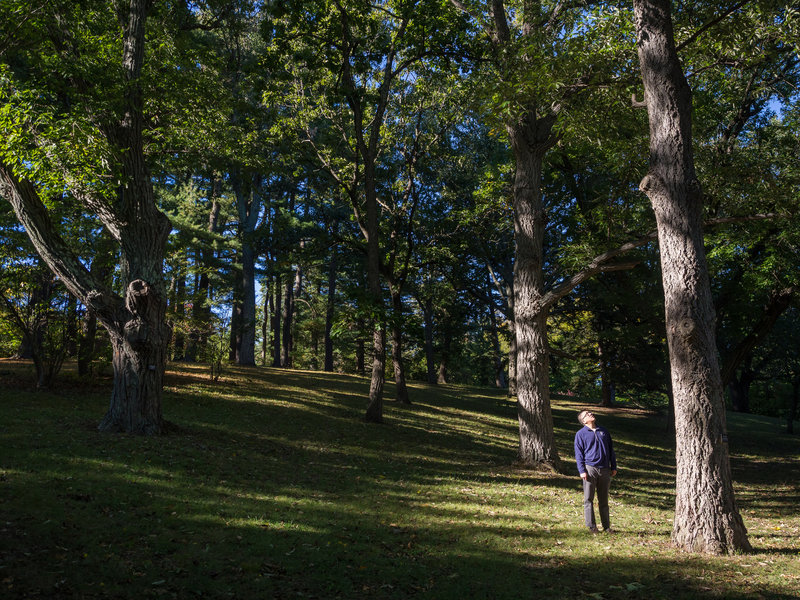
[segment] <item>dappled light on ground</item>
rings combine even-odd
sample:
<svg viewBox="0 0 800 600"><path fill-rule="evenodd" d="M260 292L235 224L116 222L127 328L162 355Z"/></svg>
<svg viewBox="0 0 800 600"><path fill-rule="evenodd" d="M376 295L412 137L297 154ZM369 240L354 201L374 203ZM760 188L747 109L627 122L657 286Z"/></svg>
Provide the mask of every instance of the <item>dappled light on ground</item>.
<svg viewBox="0 0 800 600"><path fill-rule="evenodd" d="M798 494L797 438L763 437L771 445L763 456L755 433L743 455L732 454L737 493L756 553L744 556L706 557L681 554L670 546L674 483L672 445L662 417L634 409L605 409L597 415L614 434L621 473L612 486L611 514L617 535L590 536L583 529L580 484L577 475L544 473L514 467L517 427L515 406L498 390L411 385L412 406L387 402L385 425L368 425L363 420L368 382L360 377L270 369L229 369L219 383L210 382L201 367L179 366L169 370L163 413L177 429L162 438L101 435L87 424L102 417L106 393L81 395L19 391L0 376L0 434L4 451L0 464L0 589L4 598L83 597L542 598L795 598L800 586ZM556 400L553 411L559 452L569 466L579 400Z"/></svg>

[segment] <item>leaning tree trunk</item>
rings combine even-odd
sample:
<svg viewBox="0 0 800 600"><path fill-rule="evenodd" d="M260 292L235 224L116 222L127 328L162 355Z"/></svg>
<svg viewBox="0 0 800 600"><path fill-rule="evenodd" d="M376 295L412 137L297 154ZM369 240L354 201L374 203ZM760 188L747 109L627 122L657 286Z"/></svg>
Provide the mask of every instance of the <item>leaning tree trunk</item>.
<svg viewBox="0 0 800 600"><path fill-rule="evenodd" d="M525 465L559 468L559 457L556 449L549 391L549 356L547 338L547 320L549 309L543 302L544 290L543 255L545 212L541 196L541 184L542 162L545 154L555 141L552 130L555 121L554 117L538 118L532 106L519 122L507 127L515 158L515 178L513 191L515 243L514 282L514 316L516 340L516 389L520 437L518 455L518 460Z"/></svg>
<svg viewBox="0 0 800 600"><path fill-rule="evenodd" d="M691 92L681 67L674 44L669 0L634 0L638 51L650 126L650 168L640 187L650 198L657 222L665 300L665 311L675 409L677 479L676 486L676 508L672 538L677 547L694 552L727 553L750 549L745 528L736 506L730 470L722 386L713 328L714 316L710 284L705 258L701 222L701 189L695 174L691 144Z"/></svg>

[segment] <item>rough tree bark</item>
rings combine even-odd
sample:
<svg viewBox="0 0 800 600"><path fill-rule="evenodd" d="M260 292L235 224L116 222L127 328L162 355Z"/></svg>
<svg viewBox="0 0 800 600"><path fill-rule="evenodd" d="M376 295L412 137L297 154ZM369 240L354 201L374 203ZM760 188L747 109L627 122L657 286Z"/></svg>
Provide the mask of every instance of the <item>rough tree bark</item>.
<svg viewBox="0 0 800 600"><path fill-rule="evenodd" d="M549 358L547 338L547 321L550 305L544 302L545 290L543 267L544 261L544 231L546 216L541 194L542 162L547 151L558 140L553 132L556 117L549 113L542 117L537 116L536 106L530 106L517 122L508 125L507 129L515 159L515 176L513 190L515 253L514 274L514 315L516 342L516 383L518 416L520 431L518 459L522 464L542 466L558 469L560 461L556 448L550 401L549 378Z"/></svg>
<svg viewBox="0 0 800 600"><path fill-rule="evenodd" d="M112 175L122 183L113 202L91 191L81 190L76 195L90 211L96 213L120 248L120 276L125 292L124 299L115 294L100 280L89 272L60 236L33 184L0 160L0 184L2 195L9 199L19 219L40 255L71 292L96 314L99 321L109 332L113 350L114 383L109 410L99 426L100 430L158 435L163 429L162 408L162 386L169 332L165 317L166 297L163 281L163 259L170 226L169 219L157 209L150 173L145 160L143 138L143 94L139 83L144 57L146 19L152 2L146 0L131 0L127 11L120 11L119 18L122 35L122 75L124 79L119 105L121 109L116 120L103 123L100 128L113 147L121 150L108 161L119 169Z"/></svg>
<svg viewBox="0 0 800 600"><path fill-rule="evenodd" d="M750 549L745 528L736 506L730 470L722 386L713 329L714 313L703 244L701 214L702 193L695 173L691 143L691 91L680 64L674 43L669 0L634 0L637 45L650 125L650 170L639 186L650 199L657 221L665 302L665 310L675 410L677 478L676 485L676 507L672 539L678 547L693 552L726 553Z"/></svg>

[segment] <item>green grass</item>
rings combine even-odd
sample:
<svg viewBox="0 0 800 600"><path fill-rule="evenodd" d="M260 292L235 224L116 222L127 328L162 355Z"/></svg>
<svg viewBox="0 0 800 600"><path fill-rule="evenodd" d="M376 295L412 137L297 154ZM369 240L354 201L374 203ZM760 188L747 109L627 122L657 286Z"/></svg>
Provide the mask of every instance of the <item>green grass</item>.
<svg viewBox="0 0 800 600"><path fill-rule="evenodd" d="M411 385L412 407L386 401L384 426L362 422L369 382L359 377L272 369L229 369L221 382L212 385L202 367L171 366L167 379L163 412L178 430L158 439L98 434L95 428L106 408L109 381L86 384L65 372L52 392L33 392L19 363L0 361L0 598L413 598L460 599L591 598L597 599L796 598L800 595L800 439L780 433L784 424L767 418L729 414L732 463L738 501L756 551L752 554L721 557L689 555L670 546L674 485L674 444L661 417L636 409L596 410L615 438L620 472L612 487L612 519L618 535L589 536L583 528L580 483L576 475L542 473L514 467L517 433L515 406L500 391L452 386ZM579 403L560 397L552 405L560 454L569 462Z"/></svg>

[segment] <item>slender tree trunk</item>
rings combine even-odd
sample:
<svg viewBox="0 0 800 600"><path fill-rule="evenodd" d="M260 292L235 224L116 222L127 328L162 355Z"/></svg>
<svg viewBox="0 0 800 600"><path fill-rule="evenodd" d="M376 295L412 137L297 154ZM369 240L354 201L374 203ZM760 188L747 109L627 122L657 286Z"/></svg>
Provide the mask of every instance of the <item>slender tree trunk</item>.
<svg viewBox="0 0 800 600"><path fill-rule="evenodd" d="M185 358L185 349L186 343L183 328L185 320L186 288L185 260L177 269L175 284L174 313L176 314L178 327L175 329L173 337L173 360L182 362Z"/></svg>
<svg viewBox="0 0 800 600"><path fill-rule="evenodd" d="M514 207L515 247L514 280L514 316L516 339L516 380L517 402L520 437L518 460L523 464L558 469L560 461L556 447L550 402L549 379L549 356L547 338L547 319L550 307L543 303L544 287L544 229L546 216L541 196L542 161L546 152L557 141L552 132L555 116L538 118L532 106L519 122L507 128L515 156Z"/></svg>
<svg viewBox="0 0 800 600"><path fill-rule="evenodd" d="M366 375L366 359L365 340L359 337L359 338L356 342L356 372L361 375Z"/></svg>
<svg viewBox="0 0 800 600"><path fill-rule="evenodd" d="M271 313L270 309L272 302L272 297L270 289L270 278L265 278L264 283L264 299L262 308L263 314L262 326L261 359L262 366L267 366L269 358L269 336L271 319L270 321Z"/></svg>
<svg viewBox="0 0 800 600"><path fill-rule="evenodd" d="M229 339L229 361L232 363L239 363L242 335L241 327L243 316L243 309L240 295L241 291L238 286L241 282L234 283L233 301L231 316L231 325Z"/></svg>
<svg viewBox="0 0 800 600"><path fill-rule="evenodd" d="M761 316L748 333L729 353L721 368L723 387L731 383L735 376L735 372L744 362L751 360L753 350L769 335L780 316L792 304L797 292L795 287L781 288L773 289L766 305L765 305Z"/></svg>
<svg viewBox="0 0 800 600"><path fill-rule="evenodd" d="M748 360L738 376L734 373L731 378L728 387L732 408L735 412L750 413L749 401L750 397L750 388L752 383L755 379L755 373L750 367Z"/></svg>
<svg viewBox="0 0 800 600"><path fill-rule="evenodd" d="M211 312L208 304L211 287L210 282L209 271L214 263L215 251L209 244L204 244L199 252L200 258L204 267L199 276L192 298L192 323L186 355L187 361L196 362L199 349L205 347L211 331ZM209 199L211 203L207 228L208 233L218 233L221 208L219 200L222 194L222 176L215 173L210 177Z"/></svg>
<svg viewBox="0 0 800 600"><path fill-rule="evenodd" d="M505 383L503 365L501 353L499 333L497 323L497 318L494 305L491 299L491 283L487 287L487 295L490 299L488 305L488 316L490 328L490 334L492 342L494 372L495 376L495 387L500 388L505 388Z"/></svg>
<svg viewBox="0 0 800 600"><path fill-rule="evenodd" d="M602 337L602 327L598 327L599 338L598 345L598 358L600 367L601 379L601 406L606 407L612 407L613 405L615 392L614 388L614 384L611 377L608 362L608 353L605 340Z"/></svg>
<svg viewBox="0 0 800 600"><path fill-rule="evenodd" d="M437 376L434 352L434 317L433 300L427 297L422 305L424 322L424 339L427 374L427 383L432 384L437 384Z"/></svg>
<svg viewBox="0 0 800 600"><path fill-rule="evenodd" d="M281 366L289 369L292 365L291 345L292 347L292 329L295 303L294 302L294 286L295 274L291 269L286 275L285 295L282 314L282 328L283 326Z"/></svg>
<svg viewBox="0 0 800 600"><path fill-rule="evenodd" d="M402 299L399 293L393 292L392 297L393 315L391 331L392 331L392 358L396 389L396 397L397 401L403 404L411 404L406 383L405 370L402 353L402 320L403 308Z"/></svg>
<svg viewBox="0 0 800 600"><path fill-rule="evenodd" d="M93 310L87 308L82 323L78 351L78 373L80 377L87 376L91 370L91 363L95 355L95 348L97 328L97 319Z"/></svg>
<svg viewBox="0 0 800 600"><path fill-rule="evenodd" d="M255 267L256 253L250 241L242 246L242 291L241 314L239 326L239 333L237 360L238 364L245 366L255 366L255 346L256 312Z"/></svg>
<svg viewBox="0 0 800 600"><path fill-rule="evenodd" d="M508 384L507 395L510 399L517 395L517 352L516 329L514 321L512 317L509 321L509 330L510 336L508 358Z"/></svg>
<svg viewBox="0 0 800 600"><path fill-rule="evenodd" d="M331 372L334 370L334 355L333 340L331 334L335 316L336 296L336 289L338 262L338 256L337 247L335 244L332 248L328 267L327 300L324 341L324 371ZM338 220L333 227L335 235L338 232Z"/></svg>
<svg viewBox="0 0 800 600"><path fill-rule="evenodd" d="M281 367L281 351L282 347L281 334L282 295L281 275L277 272L274 276L275 285L273 290L274 296L274 304L272 316L272 329L274 337L273 342L273 367Z"/></svg>
<svg viewBox="0 0 800 600"><path fill-rule="evenodd" d="M701 222L701 193L693 162L691 126L691 92L682 70L674 44L669 0L634 0L637 43L650 125L650 170L639 186L650 199L657 221L665 302L665 310L675 408L677 481L676 490L676 507L672 539L678 547L693 552L728 553L750 549L745 528L736 506L730 470L722 384L714 335L714 312L704 250Z"/></svg>
<svg viewBox="0 0 800 600"><path fill-rule="evenodd" d="M70 294L67 301L66 318L66 354L70 357L76 357L78 352L78 323L77 300L74 296Z"/></svg>
<svg viewBox="0 0 800 600"><path fill-rule="evenodd" d="M444 327L442 333L442 340L437 377L437 384L441 384L444 385L448 383L448 366L450 357L452 342L452 333L449 327Z"/></svg>

